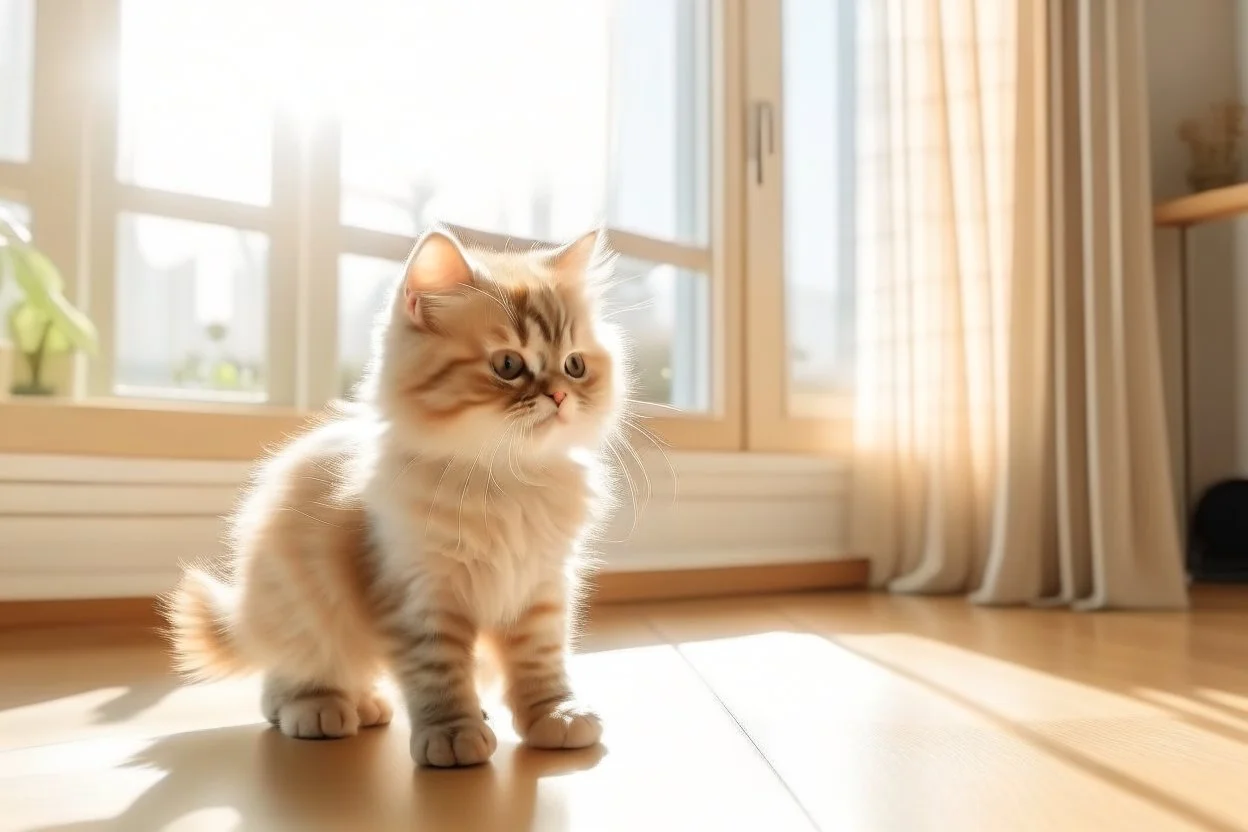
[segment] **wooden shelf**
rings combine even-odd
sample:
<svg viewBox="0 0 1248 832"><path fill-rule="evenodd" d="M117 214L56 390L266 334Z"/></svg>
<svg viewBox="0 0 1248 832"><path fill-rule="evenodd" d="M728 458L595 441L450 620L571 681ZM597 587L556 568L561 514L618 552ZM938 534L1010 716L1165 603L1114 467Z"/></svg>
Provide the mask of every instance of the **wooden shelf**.
<svg viewBox="0 0 1248 832"><path fill-rule="evenodd" d="M1180 228L1229 218L1248 213L1248 182L1203 192L1160 203L1154 206L1154 222L1157 227L1171 227Z"/></svg>

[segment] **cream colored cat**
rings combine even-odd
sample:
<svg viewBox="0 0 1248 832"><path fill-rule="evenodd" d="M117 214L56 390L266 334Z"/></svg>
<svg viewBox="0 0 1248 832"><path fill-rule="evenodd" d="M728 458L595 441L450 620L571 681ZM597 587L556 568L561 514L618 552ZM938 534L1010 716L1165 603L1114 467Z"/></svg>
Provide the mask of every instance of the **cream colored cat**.
<svg viewBox="0 0 1248 832"><path fill-rule="evenodd" d="M373 359L357 404L349 405L263 463L231 523L231 559L221 574L190 569L166 605L179 664L190 675L207 677L256 669L264 672L263 712L283 733L297 738L343 737L390 720L392 709L375 685L389 671L403 692L412 723L411 754L418 765L453 766L482 763L496 750L496 739L482 712L475 683L475 651L485 645L497 656L516 730L531 746L569 749L596 743L602 731L598 716L574 697L564 663L577 611L577 555L602 506L597 454L616 426L625 383L618 336L600 317L598 288L610 263L600 234L592 234L557 250L516 253L465 250L449 230L426 233L409 258L391 308L378 322Z"/></svg>

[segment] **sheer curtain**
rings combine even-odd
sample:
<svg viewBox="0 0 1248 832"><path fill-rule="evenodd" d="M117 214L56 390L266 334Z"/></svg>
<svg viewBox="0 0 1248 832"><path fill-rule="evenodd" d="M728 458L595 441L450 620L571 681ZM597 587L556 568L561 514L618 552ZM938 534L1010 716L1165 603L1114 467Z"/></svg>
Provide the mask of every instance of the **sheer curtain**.
<svg viewBox="0 0 1248 832"><path fill-rule="evenodd" d="M860 5L859 177L857 407L851 522L854 549L872 558L872 583L899 592L968 593L976 603L1059 603L1083 608L1184 607L1186 599L1165 429L1152 251L1141 2L1137 0L881 0Z"/></svg>

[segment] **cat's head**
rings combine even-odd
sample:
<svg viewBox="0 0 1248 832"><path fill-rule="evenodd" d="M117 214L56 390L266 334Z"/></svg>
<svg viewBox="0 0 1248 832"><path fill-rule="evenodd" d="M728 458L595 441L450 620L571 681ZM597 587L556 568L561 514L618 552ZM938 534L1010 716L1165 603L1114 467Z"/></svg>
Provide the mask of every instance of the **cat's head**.
<svg viewBox="0 0 1248 832"><path fill-rule="evenodd" d="M415 452L471 459L496 453L520 457L540 457L598 447L616 424L626 388L624 358L618 332L601 317L601 294L614 259L607 251L603 234L595 231L559 248L502 252L467 248L446 228L426 232L407 259L402 278L374 339L373 365L360 394L373 402L404 444Z"/></svg>

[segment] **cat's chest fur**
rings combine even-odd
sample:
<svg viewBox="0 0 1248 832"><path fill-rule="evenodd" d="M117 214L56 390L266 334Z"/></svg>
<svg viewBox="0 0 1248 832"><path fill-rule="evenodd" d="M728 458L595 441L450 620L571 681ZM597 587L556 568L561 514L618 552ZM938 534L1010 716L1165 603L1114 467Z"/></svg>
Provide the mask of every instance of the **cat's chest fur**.
<svg viewBox="0 0 1248 832"><path fill-rule="evenodd" d="M407 526L419 534L419 542L408 553L414 567L429 572L458 597L471 601L483 619L501 623L517 615L540 584L562 579L568 559L574 555L592 517L594 498L591 469L569 462L531 470L502 465L420 471L404 485Z"/></svg>

